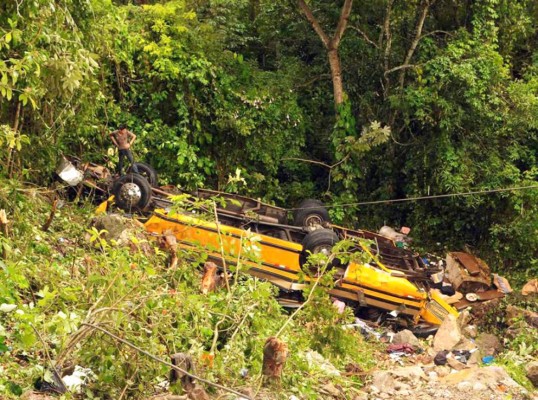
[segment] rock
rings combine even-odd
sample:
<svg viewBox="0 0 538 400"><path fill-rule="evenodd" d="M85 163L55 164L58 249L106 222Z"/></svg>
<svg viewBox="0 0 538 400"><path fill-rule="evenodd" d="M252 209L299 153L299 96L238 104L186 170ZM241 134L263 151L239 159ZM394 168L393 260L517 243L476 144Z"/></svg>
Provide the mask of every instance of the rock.
<svg viewBox="0 0 538 400"><path fill-rule="evenodd" d="M333 384L329 382L322 387L322 390L326 392L328 394L335 397L339 397L341 393L341 391Z"/></svg>
<svg viewBox="0 0 538 400"><path fill-rule="evenodd" d="M470 382L466 381L463 381L457 384L457 389L461 391L466 391L472 388L473 386Z"/></svg>
<svg viewBox="0 0 538 400"><path fill-rule="evenodd" d="M532 279L524 285L521 291L521 293L525 296L526 296L532 293L538 293L538 279Z"/></svg>
<svg viewBox="0 0 538 400"><path fill-rule="evenodd" d="M451 314L446 316L434 338L433 347L435 351L451 350L462 340L462 335L460 327L455 316Z"/></svg>
<svg viewBox="0 0 538 400"><path fill-rule="evenodd" d="M453 355L451 354L450 353L447 357L447 364L452 368L458 371L468 368L469 368L467 365L455 359Z"/></svg>
<svg viewBox="0 0 538 400"><path fill-rule="evenodd" d="M389 371L375 371L372 377L372 386L371 390L375 393L375 392L380 393L382 392L393 391L395 387L395 381L392 375Z"/></svg>
<svg viewBox="0 0 538 400"><path fill-rule="evenodd" d="M107 231L101 236L107 240L115 240L119 245L129 247L133 251L140 251L145 254L149 254L153 251L152 246L146 241L146 234L141 223L134 219L126 218L119 214L103 214L95 217L92 222L93 226L99 231ZM87 235L88 239L89 241L89 235Z"/></svg>
<svg viewBox="0 0 538 400"><path fill-rule="evenodd" d="M437 353L437 354L434 358L434 364L439 366L446 365L447 361L447 359L448 351L441 351Z"/></svg>
<svg viewBox="0 0 538 400"><path fill-rule="evenodd" d="M340 376L340 371L331 363L322 356L322 355L315 351L308 351L305 356L305 358L308 363L310 368L318 369L324 372L325 374L333 376Z"/></svg>
<svg viewBox="0 0 538 400"><path fill-rule="evenodd" d="M418 383L421 379L428 380L424 372L420 366L407 366L409 367L404 367L391 371L391 374L401 380L410 382L414 383Z"/></svg>
<svg viewBox="0 0 538 400"><path fill-rule="evenodd" d="M538 388L538 361L534 361L529 363L526 367L526 375L533 385Z"/></svg>
<svg viewBox="0 0 538 400"><path fill-rule="evenodd" d="M498 354L501 349L502 351L502 344L498 338L498 337L492 334L482 333L476 338L475 342L482 356L487 356L491 355L492 356Z"/></svg>
<svg viewBox="0 0 538 400"><path fill-rule="evenodd" d="M416 347L421 347L419 339L409 330L406 329L399 332L398 332L394 335L392 343L397 344L404 344L406 343Z"/></svg>
<svg viewBox="0 0 538 400"><path fill-rule="evenodd" d="M458 325L460 326L461 330L462 329L468 325L472 317L471 316L470 312L467 310L462 310L457 318Z"/></svg>
<svg viewBox="0 0 538 400"><path fill-rule="evenodd" d="M463 333L469 337L472 338L476 338L477 334L478 334L477 329L478 328L474 325L468 325L463 328Z"/></svg>
<svg viewBox="0 0 538 400"><path fill-rule="evenodd" d="M472 341L464 337L463 336L461 340L454 348L454 350L461 350L472 351L476 349L477 349L477 345Z"/></svg>
<svg viewBox="0 0 538 400"><path fill-rule="evenodd" d="M395 389L396 391L409 390L411 389L411 386L405 383L401 382L396 382L395 387Z"/></svg>
<svg viewBox="0 0 538 400"><path fill-rule="evenodd" d="M488 366L486 367L474 367L456 372L448 375L441 379L443 383L449 386L456 386L461 382L466 381L474 385L478 382L495 391L498 387L501 384L508 387L515 388L521 388L507 373L501 366Z"/></svg>
<svg viewBox="0 0 538 400"><path fill-rule="evenodd" d="M439 377L440 378L444 377L450 374L450 368L446 366L437 366L435 370L435 371Z"/></svg>
<svg viewBox="0 0 538 400"><path fill-rule="evenodd" d="M480 382L476 382L472 387L473 390L479 392L483 392L487 390L488 388L484 384Z"/></svg>
<svg viewBox="0 0 538 400"><path fill-rule="evenodd" d="M436 372L432 371L428 373L428 379L430 382L438 380L439 376Z"/></svg>
<svg viewBox="0 0 538 400"><path fill-rule="evenodd" d="M482 356L479 350L472 352L471 355L468 360L467 363L468 366L474 366L479 365L482 359Z"/></svg>
<svg viewBox="0 0 538 400"><path fill-rule="evenodd" d="M99 231L106 230L105 237L109 240L111 239L118 240L124 231L133 228L133 224L132 221L118 214L103 214L105 215L100 215L94 218L93 222L93 226Z"/></svg>

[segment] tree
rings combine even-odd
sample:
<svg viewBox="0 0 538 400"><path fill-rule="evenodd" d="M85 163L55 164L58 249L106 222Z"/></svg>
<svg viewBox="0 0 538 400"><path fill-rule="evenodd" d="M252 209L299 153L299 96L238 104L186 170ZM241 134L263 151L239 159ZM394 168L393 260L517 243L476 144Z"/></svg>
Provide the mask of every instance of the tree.
<svg viewBox="0 0 538 400"><path fill-rule="evenodd" d="M330 67L333 86L334 102L336 108L344 102L344 91L342 77L342 71L338 49L344 33L347 27L348 21L352 8L353 0L345 0L341 12L333 37L329 37L316 18L309 7L304 0L298 0L298 6L304 14L306 18L320 38L326 50Z"/></svg>

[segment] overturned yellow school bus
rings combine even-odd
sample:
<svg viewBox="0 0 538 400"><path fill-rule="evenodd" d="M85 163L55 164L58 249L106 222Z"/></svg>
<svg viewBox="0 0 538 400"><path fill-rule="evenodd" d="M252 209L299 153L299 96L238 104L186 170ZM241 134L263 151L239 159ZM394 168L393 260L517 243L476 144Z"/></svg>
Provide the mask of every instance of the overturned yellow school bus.
<svg viewBox="0 0 538 400"><path fill-rule="evenodd" d="M172 232L183 248L207 251L209 259L221 265L223 258L228 264L236 263L246 226L258 234L259 253L256 260L241 260L249 274L268 281L279 287L283 293L300 293L314 277L301 273L309 254L322 253L330 254L332 247L340 240L334 230L320 227L305 233L301 243L285 239L277 230L300 229L283 225L253 222L244 224L242 228L203 219L192 213L175 213L156 209L144 225L147 231L160 235ZM331 295L359 309L363 308L392 314L410 328L419 327L425 331L440 324L447 314L458 315L457 311L443 300L436 291L431 291L419 282L412 282L403 272L388 268L362 242L357 242L356 251L361 251L366 253L370 261L362 263L352 262L345 264L336 263L333 267L338 269L333 287L327 289Z"/></svg>

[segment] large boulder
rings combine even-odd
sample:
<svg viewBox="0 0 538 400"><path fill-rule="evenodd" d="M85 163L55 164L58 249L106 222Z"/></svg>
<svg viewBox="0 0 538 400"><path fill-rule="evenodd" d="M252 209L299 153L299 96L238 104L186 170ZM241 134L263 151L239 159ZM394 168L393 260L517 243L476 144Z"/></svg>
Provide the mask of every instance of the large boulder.
<svg viewBox="0 0 538 400"><path fill-rule="evenodd" d="M483 357L484 356L492 356L497 354L501 351L503 346L501 342L498 337L492 334L486 333L482 333L475 339L475 343Z"/></svg>
<svg viewBox="0 0 538 400"><path fill-rule="evenodd" d="M449 314L444 320L434 338L433 343L433 347L436 352L444 350L452 350L461 340L463 336L459 325L457 319L453 314Z"/></svg>
<svg viewBox="0 0 538 400"><path fill-rule="evenodd" d="M450 374L443 378L442 379L443 383L452 386L456 386L462 382L468 382L473 385L479 382L491 390L497 391L499 385L503 385L509 388L521 388L508 374L501 366L488 366L483 368L476 367L465 369L455 373Z"/></svg>
<svg viewBox="0 0 538 400"><path fill-rule="evenodd" d="M409 344L415 347L420 347L420 342L418 338L409 330L405 329L395 334L392 342L395 344Z"/></svg>
<svg viewBox="0 0 538 400"><path fill-rule="evenodd" d="M371 392L375 394L382 393L393 395L402 395L402 391L406 391L427 381L428 378L420 366L408 366L386 371L377 371L373 373Z"/></svg>
<svg viewBox="0 0 538 400"><path fill-rule="evenodd" d="M99 231L106 230L105 237L108 240L117 240L121 237L123 232L128 230L132 230L134 226L133 220L126 218L119 214L104 214L98 216L94 218L93 222L93 226Z"/></svg>

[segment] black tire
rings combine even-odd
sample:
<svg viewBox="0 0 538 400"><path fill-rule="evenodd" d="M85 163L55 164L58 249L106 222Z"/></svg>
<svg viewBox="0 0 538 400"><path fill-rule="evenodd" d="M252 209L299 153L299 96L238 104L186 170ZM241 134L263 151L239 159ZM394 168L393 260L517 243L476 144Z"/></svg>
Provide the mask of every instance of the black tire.
<svg viewBox="0 0 538 400"><path fill-rule="evenodd" d="M152 190L150 185L146 178L138 174L127 174L120 177L113 183L112 192L115 198L115 204L121 209L127 212L143 211L150 202L152 195Z"/></svg>
<svg viewBox="0 0 538 400"><path fill-rule="evenodd" d="M307 261L310 254L316 254L322 252L329 256L332 251L332 247L340 240L334 231L330 229L318 229L307 234L304 238L302 243L303 249L300 255L300 265L303 266ZM335 258L331 261L330 268L341 266L341 261Z"/></svg>
<svg viewBox="0 0 538 400"><path fill-rule="evenodd" d="M140 162L135 162L134 165L136 166L138 170L138 174L146 178L149 183L152 187L154 187L158 186L158 176L156 170L150 165L146 163ZM131 165L127 171L129 173L133 173L132 169Z"/></svg>
<svg viewBox="0 0 538 400"><path fill-rule="evenodd" d="M330 223L330 217L327 209L326 209L321 201L313 199L305 199L300 202L297 206L293 216L293 223L295 226L308 227L323 225L325 223Z"/></svg>
<svg viewBox="0 0 538 400"><path fill-rule="evenodd" d="M416 326L410 329L413 334L418 338L426 338L429 336L434 335L438 332L439 326L429 325L422 325L420 326Z"/></svg>

